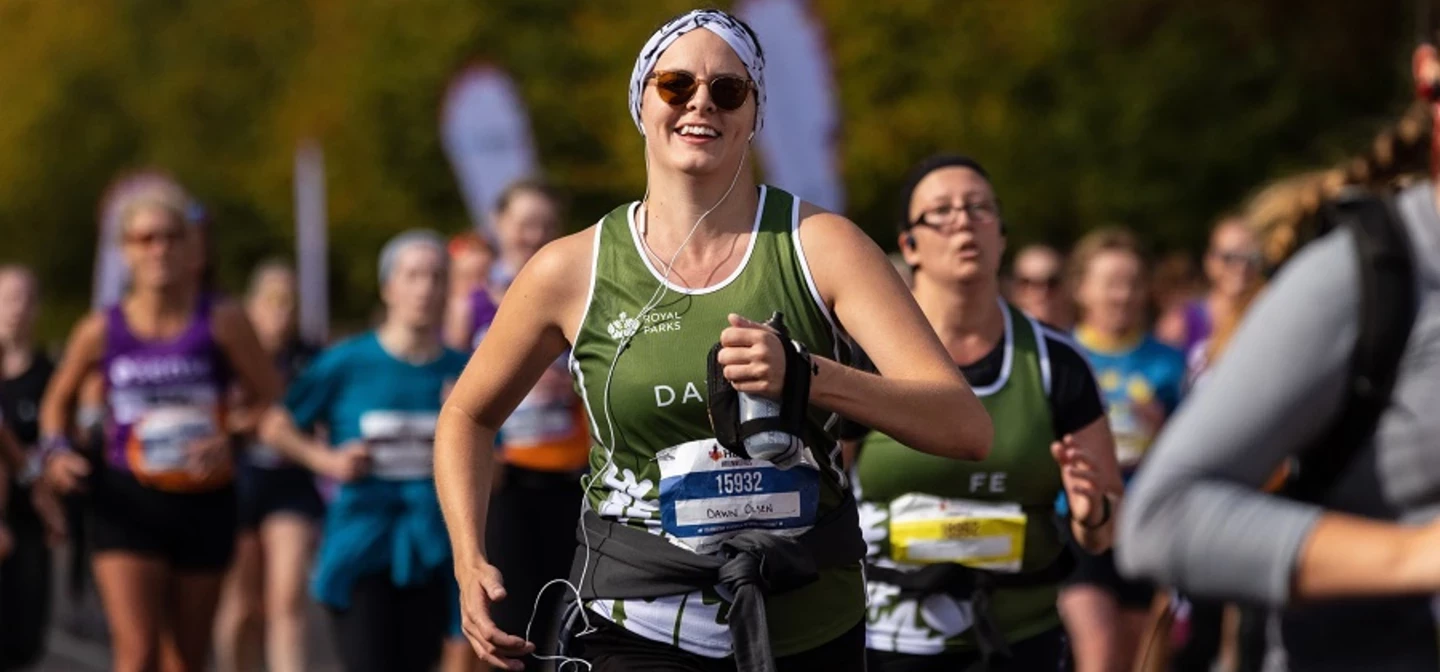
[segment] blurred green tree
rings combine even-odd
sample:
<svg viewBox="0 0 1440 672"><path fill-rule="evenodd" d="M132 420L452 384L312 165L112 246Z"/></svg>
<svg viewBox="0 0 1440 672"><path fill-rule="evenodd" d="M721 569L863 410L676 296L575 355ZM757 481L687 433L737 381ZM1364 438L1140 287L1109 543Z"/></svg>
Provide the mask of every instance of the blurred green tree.
<svg viewBox="0 0 1440 672"><path fill-rule="evenodd" d="M438 139L439 104L450 77L470 61L490 61L510 71L529 107L543 166L574 197L570 223L576 230L643 190L642 146L625 109L626 84L635 51L660 21L698 4L687 0L574 3L567 0L421 0L405 3L348 0L65 3L0 0L0 259L35 264L48 288L43 335L57 341L89 302L97 201L107 184L122 171L151 166L172 172L205 202L215 217L220 285L238 290L251 263L293 246L291 172L297 139L318 136L326 149L331 237L332 309L341 328L362 324L375 302L375 254L385 237L415 225L451 232L467 226L467 216ZM1396 3L1158 0L905 0L810 0L827 31L842 107L841 145L850 215L886 246L894 247L895 192L907 167L933 150L970 152L991 169L1011 224L1011 246L1040 239L1063 244L1102 222L1129 224L1159 248L1197 249L1211 220L1268 177L1355 151L1408 97L1409 7Z"/></svg>

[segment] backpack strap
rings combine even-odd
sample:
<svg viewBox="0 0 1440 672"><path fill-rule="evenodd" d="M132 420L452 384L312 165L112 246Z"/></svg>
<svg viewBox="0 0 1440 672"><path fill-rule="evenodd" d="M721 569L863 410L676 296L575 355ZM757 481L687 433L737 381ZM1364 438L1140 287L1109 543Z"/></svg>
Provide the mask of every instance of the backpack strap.
<svg viewBox="0 0 1440 672"><path fill-rule="evenodd" d="M1367 194L1343 196L1321 210L1321 227L1350 229L1354 236L1360 271L1359 330L1341 413L1324 437L1301 457L1298 472L1287 488L1287 495L1300 501L1319 502L1327 495L1354 457L1374 433L1388 402L1398 375L1400 362L1418 311L1418 296L1409 236L1390 199Z"/></svg>

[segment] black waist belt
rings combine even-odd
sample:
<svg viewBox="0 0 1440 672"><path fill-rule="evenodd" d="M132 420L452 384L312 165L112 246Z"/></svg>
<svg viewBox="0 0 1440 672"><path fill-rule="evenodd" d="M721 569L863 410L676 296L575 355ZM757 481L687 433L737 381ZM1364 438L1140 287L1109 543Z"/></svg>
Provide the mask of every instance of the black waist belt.
<svg viewBox="0 0 1440 672"><path fill-rule="evenodd" d="M1062 547L1059 556L1045 567L1026 572L1006 573L977 569L954 563L931 564L912 571L867 564L866 573L867 579L899 587L901 596L919 598L929 595L946 594L971 603L974 616L974 630L981 661L973 669L985 670L993 656L1010 657L1010 650L991 613L991 597L994 590L1032 587L1057 584L1069 577L1077 564L1071 550Z"/></svg>
<svg viewBox="0 0 1440 672"><path fill-rule="evenodd" d="M840 507L820 519L810 531L793 538L758 530L743 531L723 542L717 554L701 555L675 545L663 537L629 526L605 520L586 508L576 535L580 545L570 574L583 599L635 599L660 597L719 587L734 595L729 620L738 672L775 672L765 608L765 596L796 589L818 580L819 570L855 566L866 554L856 508L850 497ZM590 566L585 568L587 538L591 553Z"/></svg>

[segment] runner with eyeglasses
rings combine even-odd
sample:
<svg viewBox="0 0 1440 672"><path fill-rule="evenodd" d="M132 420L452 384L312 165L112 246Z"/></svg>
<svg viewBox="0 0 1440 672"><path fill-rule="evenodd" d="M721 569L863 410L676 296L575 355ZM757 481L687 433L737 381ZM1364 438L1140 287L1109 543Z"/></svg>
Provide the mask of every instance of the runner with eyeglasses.
<svg viewBox="0 0 1440 672"><path fill-rule="evenodd" d="M1005 244L1004 223L986 170L967 156L940 155L921 163L912 171L901 198L900 249L914 272L914 296L954 364L971 384L994 421L995 441L989 458L975 463L946 460L907 449L904 442L877 430L862 436L855 462L864 533L869 544L869 645L871 668L888 672L932 670L1060 670L1066 649L1055 596L1074 563L1063 541L1072 534L1093 552L1109 548L1120 479L1097 385L1082 355L1068 337L1030 317L999 296L999 267ZM1063 490L1078 503L1068 520L1056 521L1054 502Z"/></svg>
<svg viewBox="0 0 1440 672"><path fill-rule="evenodd" d="M84 318L72 333L60 364L42 402L39 422L46 484L64 493L86 491L94 573L109 624L115 670L201 670L208 660L214 615L224 573L231 560L236 530L233 447L234 416L258 415L278 394L278 379L241 307L204 291L199 270L204 258L197 224L191 219L189 198L174 188L158 188L132 196L121 209L123 250L131 278L129 293L117 304ZM76 397L87 375L102 372L107 412L103 456L87 458L74 451L68 438ZM232 378L241 386L247 403L238 406L229 400Z"/></svg>
<svg viewBox="0 0 1440 672"><path fill-rule="evenodd" d="M566 655L584 660L594 670L864 670L863 543L837 445L824 431L833 412L893 433L918 449L962 460L983 457L989 446L989 418L946 357L881 250L851 222L754 180L748 150L765 112L764 56L753 30L726 12L697 9L666 23L643 48L632 71L630 109L647 147L647 197L615 209L597 225L545 246L521 271L443 413L437 435L437 480L456 554L467 636L485 660L504 669L521 669L535 643L494 627L492 602L508 598L504 579L491 564L485 542L494 439L503 422L555 358L573 345L570 364L592 420L591 474L572 579L585 603L576 613ZM787 452L765 453L781 464L737 451L762 433L738 420L738 393L780 402L780 419L763 424L784 435ZM844 332L868 350L884 377L850 369L833 359ZM789 339L759 321L779 312Z"/></svg>
<svg viewBox="0 0 1440 672"><path fill-rule="evenodd" d="M1163 342L1179 349L1187 356L1193 356L1198 352L1196 346L1208 339L1216 324L1236 319L1247 296L1259 284L1262 258L1253 234L1240 217L1226 216L1214 225L1202 267L1211 287L1203 298L1185 303L1179 310L1160 317L1156 325L1156 337Z"/></svg>

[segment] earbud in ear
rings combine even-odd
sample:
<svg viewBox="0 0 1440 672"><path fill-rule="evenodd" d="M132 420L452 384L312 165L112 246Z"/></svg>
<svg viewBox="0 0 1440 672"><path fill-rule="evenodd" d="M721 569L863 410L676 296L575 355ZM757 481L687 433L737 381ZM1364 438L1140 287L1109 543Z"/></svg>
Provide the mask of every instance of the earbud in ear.
<svg viewBox="0 0 1440 672"><path fill-rule="evenodd" d="M905 233L905 240L906 246L913 250L916 246L915 240L912 233Z"/></svg>
<svg viewBox="0 0 1440 672"><path fill-rule="evenodd" d="M752 130L748 138L749 141L753 141L755 137L756 132Z"/></svg>

